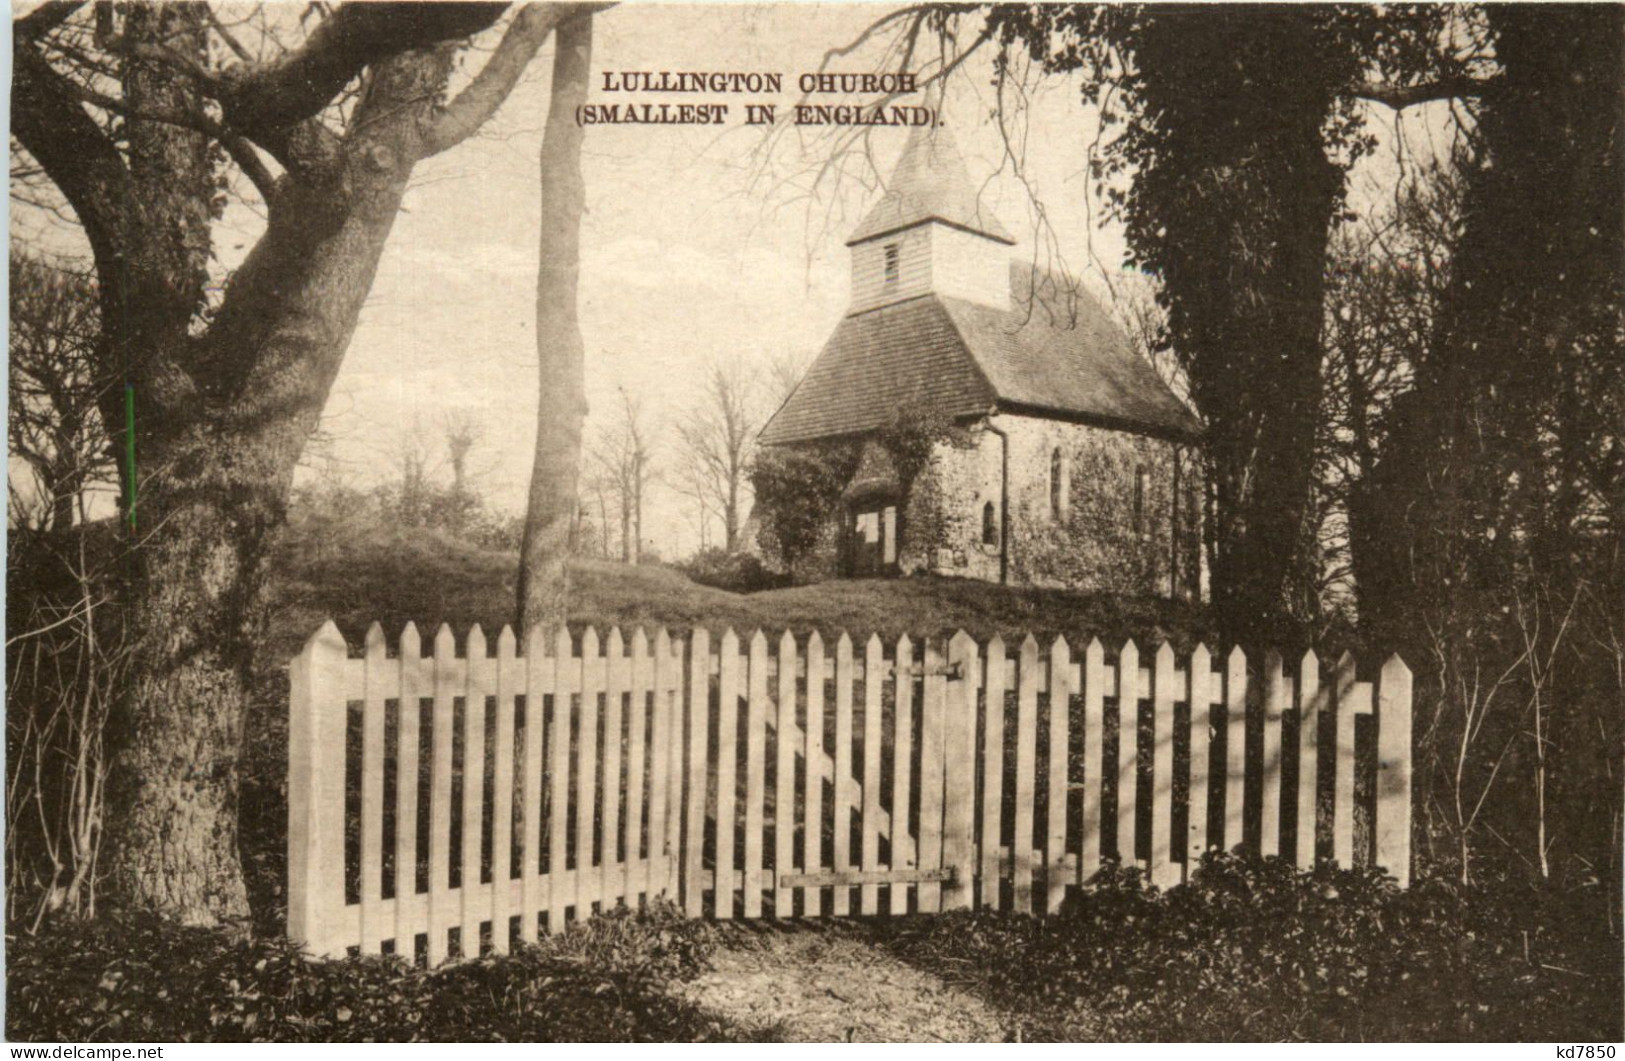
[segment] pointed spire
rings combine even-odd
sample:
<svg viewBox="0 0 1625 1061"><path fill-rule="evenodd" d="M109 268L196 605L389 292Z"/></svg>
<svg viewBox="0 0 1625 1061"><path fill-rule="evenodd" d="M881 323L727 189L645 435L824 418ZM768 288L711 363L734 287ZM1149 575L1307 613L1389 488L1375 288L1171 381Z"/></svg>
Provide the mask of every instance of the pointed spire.
<svg viewBox="0 0 1625 1061"><path fill-rule="evenodd" d="M952 135L943 127L915 126L881 196L846 243L850 246L934 220L964 229L1005 244L1015 244L1015 240L992 213L979 207L977 191Z"/></svg>

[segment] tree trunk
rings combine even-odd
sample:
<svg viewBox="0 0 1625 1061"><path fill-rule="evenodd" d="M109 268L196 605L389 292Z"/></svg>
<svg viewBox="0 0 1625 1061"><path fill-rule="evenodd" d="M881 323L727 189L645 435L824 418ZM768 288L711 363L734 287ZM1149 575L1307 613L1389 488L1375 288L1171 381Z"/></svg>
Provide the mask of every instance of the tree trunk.
<svg viewBox="0 0 1625 1061"><path fill-rule="evenodd" d="M358 107L339 185L285 193L309 196L274 207L268 232L241 268L195 359L201 393L188 411L163 404L164 394L137 387L137 477L140 487L133 526L139 541L127 594L130 628L140 636L108 791L107 864L115 895L127 905L155 910L191 923L234 922L247 914L247 897L237 851L236 795L245 713L257 675L254 654L266 623L266 557L284 515L295 464L317 423L353 332L416 159L424 119L450 67L450 52L434 49L406 54L377 68L367 97Z"/></svg>
<svg viewBox="0 0 1625 1061"><path fill-rule="evenodd" d="M563 24L557 30L550 104L541 151L541 228L536 303L538 364L540 380L536 445L521 553L518 587L518 617L522 631L561 624L567 616L570 525L577 509L582 426L586 411L582 337L578 314L580 222L585 202L580 163L583 129L575 122L575 112L586 97L592 41L592 17L586 14Z"/></svg>

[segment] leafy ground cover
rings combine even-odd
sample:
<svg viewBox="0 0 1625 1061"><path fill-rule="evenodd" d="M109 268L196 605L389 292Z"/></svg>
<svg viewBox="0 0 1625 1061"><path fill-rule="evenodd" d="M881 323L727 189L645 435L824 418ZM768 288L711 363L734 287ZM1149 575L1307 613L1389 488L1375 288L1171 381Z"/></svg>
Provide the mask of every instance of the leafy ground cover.
<svg viewBox="0 0 1625 1061"><path fill-rule="evenodd" d="M1601 888L1539 888L1506 880L1472 890L1425 879L1403 893L1379 875L1345 872L1300 875L1284 863L1213 855L1192 883L1164 894L1142 887L1133 873L1113 876L1051 920L988 912L874 925L876 943L999 1008L1024 1039L1070 1041L1435 1041L1617 1041L1621 1036L1620 939L1610 930Z"/></svg>
<svg viewBox="0 0 1625 1061"><path fill-rule="evenodd" d="M679 998L669 987L703 969L713 930L701 923L682 921L667 910L637 917L622 910L503 958L490 957L428 972L389 958L312 961L277 939L233 940L223 932L177 926L149 918L104 917L90 924L58 924L38 936L13 936L7 942L6 1037L14 1041L729 1041L772 1034L772 1028L748 1032Z"/></svg>

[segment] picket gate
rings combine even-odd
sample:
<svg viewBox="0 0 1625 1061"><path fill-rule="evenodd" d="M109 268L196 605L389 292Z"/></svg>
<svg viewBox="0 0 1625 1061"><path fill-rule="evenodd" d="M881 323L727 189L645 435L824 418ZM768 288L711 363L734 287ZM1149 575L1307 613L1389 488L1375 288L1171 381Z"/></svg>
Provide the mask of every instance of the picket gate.
<svg viewBox="0 0 1625 1061"><path fill-rule="evenodd" d="M1111 652L1096 639L1077 652L1067 640L942 638L896 640L751 635L610 630L533 636L523 647L505 627L492 647L476 625L459 648L449 626L438 628L428 656L410 623L392 653L375 623L356 659L331 621L291 663L288 933L317 955L390 952L427 961L508 949L605 909L667 898L692 917L736 918L900 915L982 907L1049 913L1111 862L1137 865L1157 887L1180 885L1207 850L1245 848L1310 868L1321 862L1382 866L1405 887L1411 868L1411 673L1396 655L1365 681L1346 653L1326 673L1312 650L1290 674L1275 651L1253 668L1239 647L1217 659L1201 644L1182 659L1165 643L1143 660L1132 640Z"/></svg>

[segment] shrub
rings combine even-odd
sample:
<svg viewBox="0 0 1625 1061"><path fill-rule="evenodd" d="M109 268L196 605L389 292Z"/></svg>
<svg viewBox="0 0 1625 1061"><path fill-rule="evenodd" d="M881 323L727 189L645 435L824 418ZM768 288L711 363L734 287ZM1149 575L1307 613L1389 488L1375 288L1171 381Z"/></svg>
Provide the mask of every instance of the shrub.
<svg viewBox="0 0 1625 1061"><path fill-rule="evenodd" d="M1607 940L1605 898L1599 889L1541 889L1502 881L1492 888L1467 889L1428 879L1401 893L1380 873L1331 871L1300 875L1287 862L1211 854L1189 885L1164 893L1145 888L1134 871L1105 873L1096 890L1074 898L1060 916L1044 920L995 912L935 919L923 930L887 925L892 945L912 961L961 977L971 969L988 998L1017 1016L1025 1038L1184 1041L1223 1039L1615 1041L1620 1036L1618 939Z"/></svg>
<svg viewBox="0 0 1625 1061"><path fill-rule="evenodd" d="M306 959L281 940L232 941L219 931L186 928L148 917L106 917L95 923L64 923L36 937L14 936L7 946L7 1038L28 1041L364 1041L368 1040L591 1041L735 1040L738 1032L666 992L667 982L692 975L703 965L711 929L664 911L639 916L622 910L501 958L489 957L430 972L411 968L392 957L322 961Z"/></svg>
<svg viewBox="0 0 1625 1061"><path fill-rule="evenodd" d="M788 576L768 570L756 556L717 548L710 548L699 552L677 566L695 583L739 593L749 593L783 587L789 583Z"/></svg>

